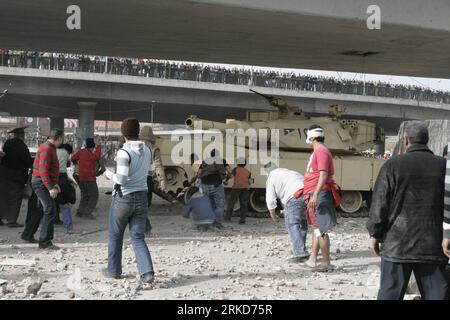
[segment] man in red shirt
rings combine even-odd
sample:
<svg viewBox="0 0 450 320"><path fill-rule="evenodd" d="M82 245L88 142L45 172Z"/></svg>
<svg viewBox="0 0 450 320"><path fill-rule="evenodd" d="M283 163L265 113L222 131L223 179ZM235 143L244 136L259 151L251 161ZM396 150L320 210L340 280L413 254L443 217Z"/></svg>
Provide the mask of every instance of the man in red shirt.
<svg viewBox="0 0 450 320"><path fill-rule="evenodd" d="M58 250L59 248L52 243L54 232L54 222L57 212L55 199L61 190L58 184L59 178L59 163L56 152L56 148L60 146L64 140L64 132L59 129L53 129L47 141L42 144L36 154L33 166L33 173L31 183L32 187L38 198L43 208L43 216L40 226L39 249Z"/></svg>
<svg viewBox="0 0 450 320"><path fill-rule="evenodd" d="M96 207L99 196L99 192L96 180L96 167L98 162L101 158L101 147L95 144L94 139L88 138L86 141L86 147L77 151L71 158L72 161L78 163L79 171L79 185L81 193L81 198L78 210L76 216L92 220L95 219L92 214Z"/></svg>
<svg viewBox="0 0 450 320"><path fill-rule="evenodd" d="M327 232L333 228L336 224L336 214L332 192L333 184L334 167L331 153L328 148L324 145L325 137L323 128L317 125L313 125L308 128L306 143L311 144L314 150L310 158L305 175L304 184L304 194L308 199L308 219L313 229L313 239L312 252L309 259L306 263L309 267L316 268L317 256L320 248L323 256L323 264L317 268L319 271L332 269L330 253L330 241Z"/></svg>
<svg viewBox="0 0 450 320"><path fill-rule="evenodd" d="M240 217L239 224L245 224L247 213L247 209L249 201L249 187L251 176L251 172L245 168L246 164L246 160L241 157L238 161L238 166L233 169L231 175L234 179L233 186L228 198L226 214L224 218L225 221L230 222L236 201L239 199L240 205Z"/></svg>

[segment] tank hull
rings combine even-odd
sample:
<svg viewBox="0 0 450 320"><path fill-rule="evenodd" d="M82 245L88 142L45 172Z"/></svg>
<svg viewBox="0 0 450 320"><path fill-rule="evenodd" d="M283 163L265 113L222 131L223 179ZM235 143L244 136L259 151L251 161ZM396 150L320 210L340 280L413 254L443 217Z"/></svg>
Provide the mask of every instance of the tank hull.
<svg viewBox="0 0 450 320"><path fill-rule="evenodd" d="M343 198L348 202L346 207L340 207L343 211L352 214L359 211L363 205L363 201L370 202L370 195L381 167L385 161L381 159L372 158L356 155L333 155L335 171L334 179L348 197ZM158 144L160 146L162 159L168 178L168 192L175 196L179 195L187 190L193 177L195 176L199 163L175 163L172 153L175 147L179 142L168 139L159 139ZM264 216L268 216L264 198L267 176L263 174L263 169L264 163L258 162L252 164L248 157L248 151L244 148L233 145L231 146L224 144L222 155L233 169L236 165L236 155L240 152L247 152L246 156L247 164L246 168L251 171L252 181L250 185L250 209L254 212L249 215ZM312 151L313 150L297 152L279 150L279 167L286 168L304 174ZM234 183L232 178L224 188L230 189ZM205 150L211 142L203 142L201 150ZM235 157L230 157L229 152ZM192 146L192 152L195 146Z"/></svg>

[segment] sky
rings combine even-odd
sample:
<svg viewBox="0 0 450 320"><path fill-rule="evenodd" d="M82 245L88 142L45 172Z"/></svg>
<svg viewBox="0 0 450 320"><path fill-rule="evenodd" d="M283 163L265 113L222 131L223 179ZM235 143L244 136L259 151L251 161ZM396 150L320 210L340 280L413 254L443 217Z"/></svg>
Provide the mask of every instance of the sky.
<svg viewBox="0 0 450 320"><path fill-rule="evenodd" d="M200 62L174 61L172 62L179 63L200 64L217 66L221 66L229 68L234 68L234 67L247 69L262 70L272 70L280 72L292 72L302 74L331 77L339 79L353 79L363 81L365 76L366 81L380 81L387 82L394 84L415 85L436 90L450 91L450 79L428 78L419 77L401 76L356 73L333 71L327 71L304 69L297 69L281 68L240 65L213 63Z"/></svg>

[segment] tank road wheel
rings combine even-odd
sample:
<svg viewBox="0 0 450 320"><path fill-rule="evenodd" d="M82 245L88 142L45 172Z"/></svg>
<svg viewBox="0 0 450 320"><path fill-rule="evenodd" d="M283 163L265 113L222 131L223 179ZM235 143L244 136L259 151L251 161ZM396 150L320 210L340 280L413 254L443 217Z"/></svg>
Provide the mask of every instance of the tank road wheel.
<svg viewBox="0 0 450 320"><path fill-rule="evenodd" d="M343 191L342 201L340 205L340 209L344 212L348 214L352 214L358 211L362 207L363 201L363 197L360 191Z"/></svg>
<svg viewBox="0 0 450 320"><path fill-rule="evenodd" d="M254 189L250 191L249 200L249 202L251 209L258 213L266 213L268 212L266 203L265 198L265 189Z"/></svg>

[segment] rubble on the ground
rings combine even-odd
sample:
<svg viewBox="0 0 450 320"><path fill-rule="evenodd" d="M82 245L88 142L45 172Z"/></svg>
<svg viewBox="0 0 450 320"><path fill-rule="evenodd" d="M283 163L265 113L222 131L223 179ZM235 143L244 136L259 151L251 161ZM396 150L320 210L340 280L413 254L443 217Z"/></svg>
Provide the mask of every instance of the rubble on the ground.
<svg viewBox="0 0 450 320"><path fill-rule="evenodd" d="M146 239L151 252L155 270L155 280L153 284L139 283L135 257L128 230L125 234L123 257L123 279L117 280L104 278L100 271L107 263L108 232L106 231L110 201L109 197L100 197L95 221L87 221L74 217L74 226L85 234L66 234L61 226L55 226L54 242L63 249L56 252L39 251L36 245L21 242L18 234L10 229L1 227L3 241L0 241L0 262L9 261L6 265L0 263L1 278L3 282L0 286L0 299L209 299L376 299L378 286L380 258L371 252L370 239L365 228L366 218L339 219L339 223L330 235L333 264L338 268L330 273L318 273L301 264L289 263L287 259L292 255L290 241L283 222L275 224L269 219L248 218L246 225L238 225L235 218L229 223L224 223L225 230L213 230L201 233L192 229L190 221L180 217L179 212L167 212L162 210L161 203L156 198L151 210L152 236ZM25 219L26 207L25 201L22 207L21 219ZM307 239L309 251L311 247L310 232Z"/></svg>

